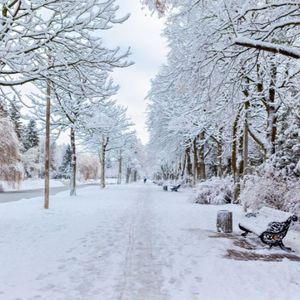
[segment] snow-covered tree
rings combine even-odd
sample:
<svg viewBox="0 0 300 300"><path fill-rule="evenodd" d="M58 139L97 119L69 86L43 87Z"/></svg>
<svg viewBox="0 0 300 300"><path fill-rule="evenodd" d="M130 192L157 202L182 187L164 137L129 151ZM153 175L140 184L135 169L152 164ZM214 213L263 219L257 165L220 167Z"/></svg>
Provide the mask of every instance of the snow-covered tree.
<svg viewBox="0 0 300 300"><path fill-rule="evenodd" d="M72 150L70 145L68 144L65 151L61 164L58 169L59 173L59 177L66 178L70 178L71 172L72 154Z"/></svg>
<svg viewBox="0 0 300 300"><path fill-rule="evenodd" d="M46 126L45 151L45 208L49 206L49 192L50 148L50 118L51 102L57 94L67 96L77 101L79 97L90 97L91 90L100 97L99 88L108 77L107 73L118 67L124 67L128 65L127 58L129 50L123 52L118 48L110 49L105 46L100 34L100 30L108 30L115 24L122 24L129 16L119 18L115 16L119 9L114 0L105 1L97 0L72 1L68 0L58 1L47 0L45 1L37 1L28 6L22 1L8 1L3 5L4 17L3 26L8 28L4 33L11 48L6 63L0 73L0 86L12 86L34 82L40 91L39 97L44 94L46 109L45 128ZM0 46L4 53L8 47ZM76 157L74 153L74 169L76 164ZM19 35L15 33L15 28L18 28ZM71 130L76 126L70 124ZM75 174L72 179L75 183ZM75 187L71 190L75 193ZM71 136L75 136L73 131Z"/></svg>
<svg viewBox="0 0 300 300"><path fill-rule="evenodd" d="M36 122L34 119L30 119L30 120L25 129L24 130L22 139L25 150L26 151L39 145L39 138L37 126Z"/></svg>
<svg viewBox="0 0 300 300"><path fill-rule="evenodd" d="M0 114L0 179L8 182L12 184L18 183L22 180L23 168L21 162L20 150L20 146L18 138L13 125L9 117L5 117Z"/></svg>
<svg viewBox="0 0 300 300"><path fill-rule="evenodd" d="M149 96L150 104L148 116L148 126L150 130L150 141L149 150L157 176L165 179L182 177L195 184L197 180L203 180L213 175L224 176L229 173L234 177L236 189L235 195L237 200L243 176L251 173L259 165L276 154L280 156L279 130L283 127L284 112L293 108L299 99L299 67L295 60L285 55L277 55L272 52L281 53L282 48L298 47L297 40L299 32L295 29L299 5L298 1L283 3L248 1L206 1L148 0L143 2L167 18L164 34L168 39L170 51L167 62L153 81ZM278 51L257 51L252 48L240 47L238 41L247 38L278 45Z"/></svg>
<svg viewBox="0 0 300 300"><path fill-rule="evenodd" d="M41 175L40 173L41 169L39 148L37 145L36 147L32 147L27 150L26 152L22 153L22 161L24 168L25 176L28 178L37 178Z"/></svg>
<svg viewBox="0 0 300 300"><path fill-rule="evenodd" d="M20 105L19 107L18 103L12 102L14 103L10 103L9 114L11 121L13 122L15 131L20 142L21 140L22 142L24 131L24 126L21 120Z"/></svg>
<svg viewBox="0 0 300 300"><path fill-rule="evenodd" d="M127 135L130 135L130 131L132 124L126 115L126 109L119 105L117 105L115 101L109 101L99 106L99 104L95 105L95 109L92 110L92 114L85 125L86 131L84 138L90 147L98 149L100 165L101 188L105 188L105 178L106 158L107 152L122 149Z"/></svg>

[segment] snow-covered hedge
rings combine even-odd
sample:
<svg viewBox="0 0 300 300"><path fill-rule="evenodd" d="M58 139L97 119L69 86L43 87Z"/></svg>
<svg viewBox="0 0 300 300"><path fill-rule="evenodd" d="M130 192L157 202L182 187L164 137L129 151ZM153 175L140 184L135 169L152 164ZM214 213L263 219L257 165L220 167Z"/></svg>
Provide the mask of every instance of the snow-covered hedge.
<svg viewBox="0 0 300 300"><path fill-rule="evenodd" d="M222 178L214 177L210 179L197 185L195 189L195 193L193 195L191 200L196 203L203 204L209 204L220 205L229 203L232 201L233 193L233 181L231 177Z"/></svg>
<svg viewBox="0 0 300 300"><path fill-rule="evenodd" d="M267 206L282 210L291 212L299 216L300 216L300 184L299 180L295 181L288 180L282 176L278 176L270 173L263 176L249 176L245 179L240 196L241 202L246 209L250 208L251 209L256 210L264 206Z"/></svg>

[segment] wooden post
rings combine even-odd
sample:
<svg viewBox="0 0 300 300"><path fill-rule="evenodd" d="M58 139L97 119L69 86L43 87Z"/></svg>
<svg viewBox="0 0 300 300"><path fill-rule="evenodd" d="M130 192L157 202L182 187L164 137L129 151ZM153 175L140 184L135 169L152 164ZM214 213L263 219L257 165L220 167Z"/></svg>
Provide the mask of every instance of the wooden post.
<svg viewBox="0 0 300 300"><path fill-rule="evenodd" d="M76 153L75 134L75 130L72 126L70 135L72 152L71 171L72 173L71 178L70 191L70 195L72 196L76 196L76 167L77 165L76 160L77 162Z"/></svg>
<svg viewBox="0 0 300 300"><path fill-rule="evenodd" d="M47 209L49 208L49 193L50 173L50 122L51 102L51 85L50 80L47 80L46 102L46 123L45 144L45 180L44 201L44 208Z"/></svg>
<svg viewBox="0 0 300 300"><path fill-rule="evenodd" d="M232 212L225 210L219 210L217 216L217 231L220 232L228 233L232 233Z"/></svg>

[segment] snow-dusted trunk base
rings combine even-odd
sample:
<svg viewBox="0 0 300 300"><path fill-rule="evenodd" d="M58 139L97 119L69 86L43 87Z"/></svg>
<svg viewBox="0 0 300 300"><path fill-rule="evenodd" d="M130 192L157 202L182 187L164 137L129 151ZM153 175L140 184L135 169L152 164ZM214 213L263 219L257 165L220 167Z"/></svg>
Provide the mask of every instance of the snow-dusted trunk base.
<svg viewBox="0 0 300 300"><path fill-rule="evenodd" d="M70 136L72 153L71 170L72 174L71 175L70 194L71 196L75 196L76 194L76 176L77 162L76 152L75 133L75 129L71 127L71 131Z"/></svg>

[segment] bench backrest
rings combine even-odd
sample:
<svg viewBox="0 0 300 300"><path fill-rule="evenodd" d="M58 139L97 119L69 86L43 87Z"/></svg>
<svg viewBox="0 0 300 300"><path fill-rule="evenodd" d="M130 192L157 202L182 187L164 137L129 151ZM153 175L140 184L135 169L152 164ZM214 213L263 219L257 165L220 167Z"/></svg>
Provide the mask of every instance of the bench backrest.
<svg viewBox="0 0 300 300"><path fill-rule="evenodd" d="M286 212L275 209L267 207L263 207L259 210L259 214L256 216L258 217L262 216L267 219L268 219L273 222L283 222L287 220L293 214Z"/></svg>
<svg viewBox="0 0 300 300"><path fill-rule="evenodd" d="M259 235L268 229L269 223L274 222L283 222L287 221L288 218L292 216L292 214L275 209L267 207L262 207L258 212L255 217L244 217L240 222L241 225L250 230L258 235Z"/></svg>

